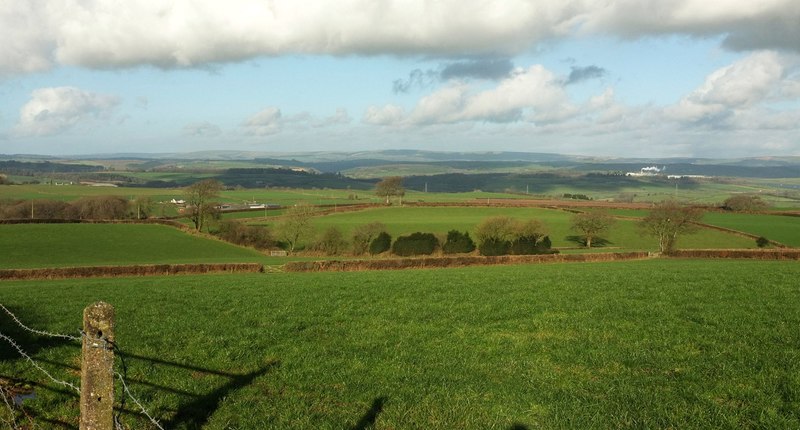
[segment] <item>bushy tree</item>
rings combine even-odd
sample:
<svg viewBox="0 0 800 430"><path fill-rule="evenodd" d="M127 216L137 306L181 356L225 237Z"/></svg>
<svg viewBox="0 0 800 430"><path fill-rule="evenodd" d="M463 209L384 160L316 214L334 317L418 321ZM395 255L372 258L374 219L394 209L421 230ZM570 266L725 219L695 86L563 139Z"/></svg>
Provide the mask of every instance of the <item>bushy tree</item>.
<svg viewBox="0 0 800 430"><path fill-rule="evenodd" d="M186 213L195 226L196 231L201 231L207 220L214 216L216 204L213 200L217 198L223 186L219 181L212 179L207 179L195 183L185 188L184 192L186 204Z"/></svg>
<svg viewBox="0 0 800 430"><path fill-rule="evenodd" d="M373 242L378 235L387 230L386 226L382 223L378 222L372 222L372 223L360 225L354 228L352 235L352 239L353 253L356 255L361 255L367 252L370 248L371 243ZM389 249L387 247L384 251Z"/></svg>
<svg viewBox="0 0 800 430"><path fill-rule="evenodd" d="M476 249L476 245L467 232L462 233L462 232L456 230L452 230L448 232L445 244L442 247L443 252L447 254L468 253L472 252Z"/></svg>
<svg viewBox="0 0 800 430"><path fill-rule="evenodd" d="M334 226L325 229L318 239L315 245L315 249L324 253L327 255L332 256L341 254L347 246L344 236L340 229Z"/></svg>
<svg viewBox="0 0 800 430"><path fill-rule="evenodd" d="M724 201L723 206L724 209L737 212L757 212L766 209L768 205L760 196L749 194L743 194L730 197Z"/></svg>
<svg viewBox="0 0 800 430"><path fill-rule="evenodd" d="M390 202L390 197L400 197L400 203L402 206L402 198L405 194L405 190L403 186L403 178L399 176L390 176L392 177L387 177L377 183L375 190L376 196L385 197L387 206Z"/></svg>
<svg viewBox="0 0 800 430"><path fill-rule="evenodd" d="M614 224L615 220L609 214L599 211L594 212L586 212L575 214L571 220L571 229L579 233L583 236L586 248L591 248L593 239L604 233Z"/></svg>
<svg viewBox="0 0 800 430"><path fill-rule="evenodd" d="M699 222L703 215L702 211L697 208L682 205L674 201L665 201L656 205L640 223L640 227L648 234L659 239L659 248L662 253L668 253L673 252L676 248L677 240L680 235L691 234L698 230L697 222Z"/></svg>
<svg viewBox="0 0 800 430"><path fill-rule="evenodd" d="M439 245L439 242L435 235L431 233L417 232L407 236L401 236L397 238L392 246L392 253L401 256L426 255L433 254Z"/></svg>
<svg viewBox="0 0 800 430"><path fill-rule="evenodd" d="M371 255L375 255L383 253L391 249L391 243L392 239L390 235L386 231L382 231L369 243L369 252Z"/></svg>
<svg viewBox="0 0 800 430"><path fill-rule="evenodd" d="M289 252L293 252L301 240L313 236L313 226L311 223L315 208L307 203L302 202L288 208L283 217L282 221L279 222L275 228L277 234L289 247Z"/></svg>
<svg viewBox="0 0 800 430"><path fill-rule="evenodd" d="M756 239L756 243L759 248L763 248L769 246L770 242L770 240L762 236Z"/></svg>

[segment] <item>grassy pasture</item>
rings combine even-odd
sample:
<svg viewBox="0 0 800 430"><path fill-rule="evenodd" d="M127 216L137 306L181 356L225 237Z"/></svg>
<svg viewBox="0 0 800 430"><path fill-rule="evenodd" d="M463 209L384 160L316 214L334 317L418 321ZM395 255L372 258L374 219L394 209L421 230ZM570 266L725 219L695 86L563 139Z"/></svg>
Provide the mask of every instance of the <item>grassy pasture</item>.
<svg viewBox="0 0 800 430"><path fill-rule="evenodd" d="M731 213L714 212L705 214L703 221L709 224L745 232L761 236L795 247L800 247L800 217L795 217L774 215Z"/></svg>
<svg viewBox="0 0 800 430"><path fill-rule="evenodd" d="M163 278L0 283L1 301L34 328L73 333L80 326L82 307L101 298L117 306L117 342L125 353L130 387L166 428L319 429L364 428L394 429L707 428L800 428L800 321L800 264L787 262L650 260L634 262L473 268L395 272L183 276ZM77 423L78 403L74 396L63 393L0 342L0 374L35 382L37 399L25 400L26 409L40 420L42 428L66 428ZM79 346L23 334L3 315L1 327L56 376L76 383ZM122 418L133 428L149 428L145 421L129 414Z"/></svg>
<svg viewBox="0 0 800 430"><path fill-rule="evenodd" d="M20 224L16 225L0 225L0 268L28 268L51 267L184 263L269 262L270 258L253 250L237 247L224 242L191 235L171 227L159 225L125 224Z"/></svg>
<svg viewBox="0 0 800 430"><path fill-rule="evenodd" d="M570 228L571 213L559 210L539 208L495 208L473 207L389 207L327 215L316 218L313 223L319 231L332 226L339 227L347 237L355 226L376 221L384 222L393 237L418 231L438 233L443 234L452 229L474 233L475 226L488 216L505 215L521 219L535 218L543 222L555 247L573 247L579 245L569 237L577 235ZM634 220L618 220L603 239L609 241L605 246L631 250L657 250L657 243L655 239L642 234ZM688 235L679 239L679 247L692 249L697 248L755 248L755 241L726 233L705 229L694 235Z"/></svg>

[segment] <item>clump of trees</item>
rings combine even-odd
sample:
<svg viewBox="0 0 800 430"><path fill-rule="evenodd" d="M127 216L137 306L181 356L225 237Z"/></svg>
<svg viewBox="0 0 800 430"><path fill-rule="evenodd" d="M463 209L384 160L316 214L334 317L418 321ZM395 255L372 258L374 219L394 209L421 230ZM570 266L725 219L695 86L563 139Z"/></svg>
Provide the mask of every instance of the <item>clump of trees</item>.
<svg viewBox="0 0 800 430"><path fill-rule="evenodd" d="M389 251L391 248L392 238L390 234L385 231L381 231L370 243L369 248L369 252L371 255L375 255L383 253Z"/></svg>
<svg viewBox="0 0 800 430"><path fill-rule="evenodd" d="M0 219L42 219L49 220L64 219L113 220L128 219L148 216L150 206L142 203L136 204L136 200L132 202L123 197L117 196L97 196L93 197L84 197L70 203L62 201L41 199L17 201L8 201L0 202Z"/></svg>
<svg viewBox="0 0 800 430"><path fill-rule="evenodd" d="M344 235L339 228L332 226L322 232L314 246L315 250L330 256L342 254L347 246L347 245Z"/></svg>
<svg viewBox="0 0 800 430"><path fill-rule="evenodd" d="M439 241L434 234L430 233L415 232L407 236L401 236L397 238L392 246L392 253L399 256L430 255L434 253L439 246Z"/></svg>
<svg viewBox="0 0 800 430"><path fill-rule="evenodd" d="M475 234L478 240L478 249L481 255L490 256L513 254L518 255L524 255L546 253L550 252L551 243L541 222L534 219L524 221L505 216L495 216L484 219L476 228Z"/></svg>
<svg viewBox="0 0 800 430"><path fill-rule="evenodd" d="M392 177L387 177L377 183L375 190L375 194L380 197L384 197L387 205L390 204L390 197L399 197L399 202L402 206L402 199L405 194L405 189L403 186L403 178L399 176L390 176Z"/></svg>
<svg viewBox="0 0 800 430"><path fill-rule="evenodd" d="M682 235L695 233L699 228L696 223L701 220L703 213L699 208L682 205L674 201L665 201L656 205L640 223L640 227L648 234L659 239L659 248L660 252L668 254L676 250L677 240Z"/></svg>
<svg viewBox="0 0 800 430"><path fill-rule="evenodd" d="M586 248L591 248L593 240L608 231L615 221L608 213L600 211L593 211L591 212L584 212L575 214L571 220L571 229L581 235Z"/></svg>
<svg viewBox="0 0 800 430"><path fill-rule="evenodd" d="M255 226L250 226L239 222L231 221L223 221L219 225L217 236L224 240L238 245L249 246L262 250L273 248L277 245L271 231L267 227Z"/></svg>
<svg viewBox="0 0 800 430"><path fill-rule="evenodd" d="M757 212L766 209L768 205L760 196L749 194L742 194L729 197L723 203L722 208L726 210L737 212Z"/></svg>

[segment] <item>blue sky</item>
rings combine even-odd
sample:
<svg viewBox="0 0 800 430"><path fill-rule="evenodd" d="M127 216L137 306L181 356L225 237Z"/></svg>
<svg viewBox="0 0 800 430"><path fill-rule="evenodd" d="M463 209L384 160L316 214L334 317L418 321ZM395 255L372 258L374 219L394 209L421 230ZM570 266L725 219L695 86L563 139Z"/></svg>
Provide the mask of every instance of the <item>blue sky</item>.
<svg viewBox="0 0 800 430"><path fill-rule="evenodd" d="M738 1L694 0L619 0L391 1L374 0L308 1L69 1L23 2L0 0L0 149L0 153L76 154L136 152L151 153L227 150L276 152L420 149L439 151L526 151L608 156L667 157L671 156L732 157L800 154L800 4L795 0Z"/></svg>

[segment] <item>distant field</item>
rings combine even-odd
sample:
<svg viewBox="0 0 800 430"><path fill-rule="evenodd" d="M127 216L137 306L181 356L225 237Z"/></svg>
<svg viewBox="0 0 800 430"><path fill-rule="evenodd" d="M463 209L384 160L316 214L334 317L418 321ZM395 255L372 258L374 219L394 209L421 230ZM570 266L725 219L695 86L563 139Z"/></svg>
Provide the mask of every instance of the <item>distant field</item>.
<svg viewBox="0 0 800 430"><path fill-rule="evenodd" d="M773 215L726 213L714 212L705 214L703 221L709 224L745 232L761 236L795 247L800 247L800 217L796 217Z"/></svg>
<svg viewBox="0 0 800 430"><path fill-rule="evenodd" d="M168 429L346 429L350 428L421 429L755 428L800 429L800 269L800 265L787 262L653 260L636 262L467 268L394 272L199 276L0 283L2 302L33 328L75 334L84 306L105 299L117 308L116 342L125 355L128 383L147 409ZM6 343L0 343L0 375L35 382L36 398L25 401L25 407L43 428L67 428L78 419L78 402L25 362ZM75 370L81 346L22 333L5 315L0 315L0 325L56 377L77 383ZM136 415L122 414L127 428L152 429Z"/></svg>
<svg viewBox="0 0 800 430"><path fill-rule="evenodd" d="M579 246L572 237L577 234L570 230L571 213L565 211L539 208L493 208L471 207L389 207L327 215L313 219L318 232L333 226L341 229L347 237L355 226L377 221L384 223L393 237L418 231L444 234L453 229L474 233L475 226L488 216L505 215L521 219L536 218L544 223L554 247L572 247ZM619 220L604 237L608 242L605 246L628 250L655 250L658 242L653 238L643 235L634 221ZM679 247L690 249L699 248L751 248L756 246L753 240L712 230L704 230L694 235L688 235L679 239Z"/></svg>
<svg viewBox="0 0 800 430"><path fill-rule="evenodd" d="M231 245L224 242L197 237L167 226L154 225L105 224L21 224L17 225L0 225L0 268L27 268L50 267L185 263L269 262L269 258L255 251Z"/></svg>

